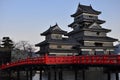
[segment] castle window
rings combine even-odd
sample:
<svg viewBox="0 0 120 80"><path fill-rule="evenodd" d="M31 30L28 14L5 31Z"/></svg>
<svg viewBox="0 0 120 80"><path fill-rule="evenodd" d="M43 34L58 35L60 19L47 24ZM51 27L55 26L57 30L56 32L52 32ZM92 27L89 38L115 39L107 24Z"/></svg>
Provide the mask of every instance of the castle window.
<svg viewBox="0 0 120 80"><path fill-rule="evenodd" d="M57 45L57 48L62 48L62 46L61 45Z"/></svg>
<svg viewBox="0 0 120 80"><path fill-rule="evenodd" d="M80 45L83 46L84 46L84 42L83 41L79 41Z"/></svg>
<svg viewBox="0 0 120 80"><path fill-rule="evenodd" d="M81 54L84 55L89 55L89 51L81 51Z"/></svg>
<svg viewBox="0 0 120 80"><path fill-rule="evenodd" d="M52 34L52 39L62 39L62 35L58 34Z"/></svg>
<svg viewBox="0 0 120 80"><path fill-rule="evenodd" d="M88 18L92 19L96 19L98 17L92 16L88 16Z"/></svg>
<svg viewBox="0 0 120 80"><path fill-rule="evenodd" d="M101 43L95 43L95 46L98 47L102 47L104 45Z"/></svg>
<svg viewBox="0 0 120 80"><path fill-rule="evenodd" d="M95 55L104 55L104 51L95 51Z"/></svg>
<svg viewBox="0 0 120 80"><path fill-rule="evenodd" d="M61 37L58 35L56 35L57 40L59 38Z"/></svg>
<svg viewBox="0 0 120 80"><path fill-rule="evenodd" d="M93 18L93 16L89 16L89 18Z"/></svg>
<svg viewBox="0 0 120 80"><path fill-rule="evenodd" d="M100 32L95 33L98 35L100 35Z"/></svg>

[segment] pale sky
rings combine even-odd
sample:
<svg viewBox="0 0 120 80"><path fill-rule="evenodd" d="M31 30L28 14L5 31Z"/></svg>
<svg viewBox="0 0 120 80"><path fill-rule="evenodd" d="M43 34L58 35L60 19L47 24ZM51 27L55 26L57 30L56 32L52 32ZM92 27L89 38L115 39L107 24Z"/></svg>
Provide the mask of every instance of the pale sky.
<svg viewBox="0 0 120 80"><path fill-rule="evenodd" d="M56 21L60 27L64 30L69 31L72 29L68 27L69 24L73 22L73 18L70 17L70 15L74 13L76 10L79 3L85 5L89 5L91 4L94 9L102 12L102 14L98 17L101 19L107 21L101 26L104 28L112 29L112 32L108 33L109 36L115 38L120 39L120 0L0 0L0 39L5 36L9 36L13 41L17 42L21 40L25 40L28 41L33 44L36 44L44 40L44 37L41 37L40 34L41 33L48 29L50 26L56 24Z"/></svg>

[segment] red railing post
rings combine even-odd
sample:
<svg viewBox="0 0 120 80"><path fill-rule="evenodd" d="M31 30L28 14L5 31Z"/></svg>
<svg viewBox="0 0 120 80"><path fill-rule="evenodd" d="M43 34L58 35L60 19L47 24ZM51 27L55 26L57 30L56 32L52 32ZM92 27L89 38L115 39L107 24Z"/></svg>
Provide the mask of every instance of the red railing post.
<svg viewBox="0 0 120 80"><path fill-rule="evenodd" d="M75 64L76 62L74 54L72 57L72 64Z"/></svg>
<svg viewBox="0 0 120 80"><path fill-rule="evenodd" d="M46 53L44 57L44 64L48 64L48 54Z"/></svg>
<svg viewBox="0 0 120 80"><path fill-rule="evenodd" d="M120 55L117 55L117 64L119 64L120 66Z"/></svg>

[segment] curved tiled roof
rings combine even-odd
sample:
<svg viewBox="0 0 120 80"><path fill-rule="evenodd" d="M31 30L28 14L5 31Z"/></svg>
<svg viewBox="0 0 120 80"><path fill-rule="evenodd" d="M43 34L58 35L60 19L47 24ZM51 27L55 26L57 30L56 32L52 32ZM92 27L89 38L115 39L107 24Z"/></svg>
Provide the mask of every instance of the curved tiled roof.
<svg viewBox="0 0 120 80"><path fill-rule="evenodd" d="M80 20L72 23L67 26L69 27L73 27L73 26L75 23L80 24L84 22L88 22L92 23L97 22L95 23L102 24L106 22L103 20L98 19L96 20L87 19L83 19L83 20L80 21Z"/></svg>
<svg viewBox="0 0 120 80"><path fill-rule="evenodd" d="M53 33L62 34L66 34L67 32L63 30L56 24L57 25L51 26L49 26L51 27L40 35L45 35Z"/></svg>
<svg viewBox="0 0 120 80"><path fill-rule="evenodd" d="M77 16L82 13L86 13L98 15L102 13L99 11L94 10L91 5L89 6L79 4L78 7L77 11L72 15L70 16L73 17Z"/></svg>

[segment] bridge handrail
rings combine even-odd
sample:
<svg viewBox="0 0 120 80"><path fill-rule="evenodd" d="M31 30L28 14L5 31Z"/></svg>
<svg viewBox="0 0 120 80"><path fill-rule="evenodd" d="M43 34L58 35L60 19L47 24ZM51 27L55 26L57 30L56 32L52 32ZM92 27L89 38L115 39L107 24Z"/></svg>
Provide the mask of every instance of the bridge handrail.
<svg viewBox="0 0 120 80"><path fill-rule="evenodd" d="M101 64L105 64L109 65L113 64L120 65L120 55L88 55L74 56L75 55L71 56L50 56L46 55L44 56L32 58L28 58L20 60L13 62L8 63L6 64L2 64L0 67L2 69L4 69L12 67L25 65L40 64L48 64L46 65L55 64L85 64L90 65Z"/></svg>

